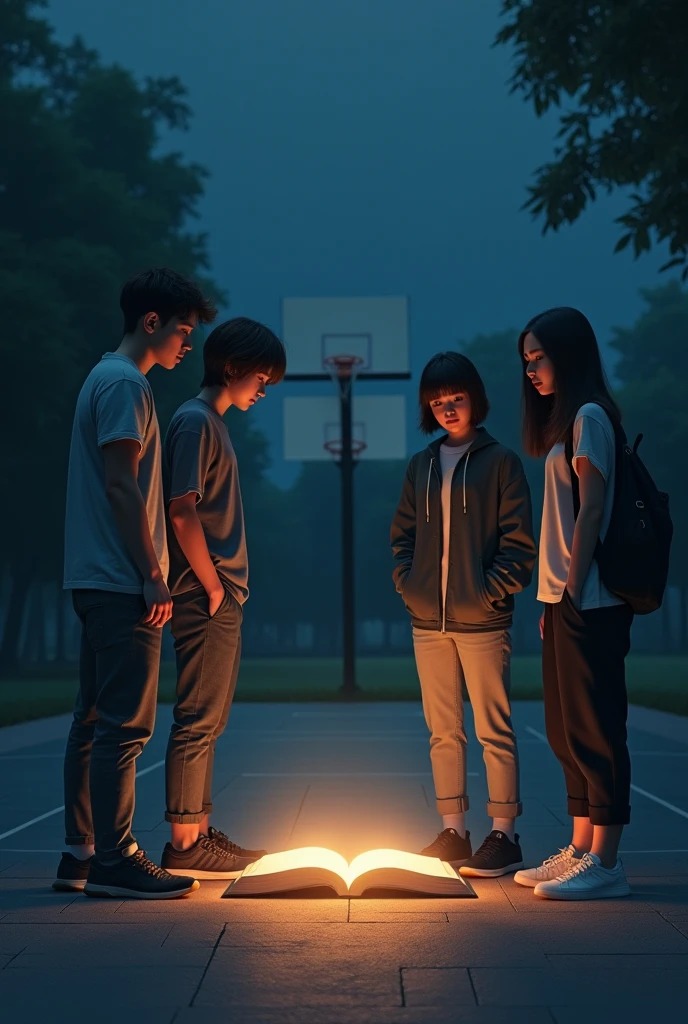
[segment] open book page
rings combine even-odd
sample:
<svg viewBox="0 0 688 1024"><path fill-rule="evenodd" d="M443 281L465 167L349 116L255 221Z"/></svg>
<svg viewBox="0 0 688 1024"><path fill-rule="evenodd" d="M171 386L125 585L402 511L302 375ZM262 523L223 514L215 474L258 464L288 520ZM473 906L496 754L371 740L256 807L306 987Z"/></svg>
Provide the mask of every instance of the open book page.
<svg viewBox="0 0 688 1024"><path fill-rule="evenodd" d="M354 880L364 874L373 870L384 869L399 869L421 875L438 877L444 879L457 879L457 874L451 865L434 858L392 849L378 849L365 852L354 858L348 867L345 879L349 889Z"/></svg>
<svg viewBox="0 0 688 1024"><path fill-rule="evenodd" d="M349 869L346 860L339 854L329 849L317 847L305 847L266 855L257 861L249 865L242 873L243 878L257 878L263 875L271 875L292 870L320 868L331 872L339 876L348 887L347 876Z"/></svg>

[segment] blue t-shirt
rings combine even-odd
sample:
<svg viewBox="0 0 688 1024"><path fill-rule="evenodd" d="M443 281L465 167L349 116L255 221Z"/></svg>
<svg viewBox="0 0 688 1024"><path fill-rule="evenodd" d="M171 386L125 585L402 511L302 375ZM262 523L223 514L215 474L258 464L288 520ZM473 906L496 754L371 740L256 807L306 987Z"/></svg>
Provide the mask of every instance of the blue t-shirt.
<svg viewBox="0 0 688 1024"><path fill-rule="evenodd" d="M140 447L138 483L146 508L152 542L163 576L167 578L169 564L166 538L162 478L160 433L150 384L134 363L127 357L108 352L86 378L77 401L70 448L66 504L64 589L92 589L128 593L143 593L143 578L127 549L114 517L106 491L103 446L116 440L131 439L137 441Z"/></svg>

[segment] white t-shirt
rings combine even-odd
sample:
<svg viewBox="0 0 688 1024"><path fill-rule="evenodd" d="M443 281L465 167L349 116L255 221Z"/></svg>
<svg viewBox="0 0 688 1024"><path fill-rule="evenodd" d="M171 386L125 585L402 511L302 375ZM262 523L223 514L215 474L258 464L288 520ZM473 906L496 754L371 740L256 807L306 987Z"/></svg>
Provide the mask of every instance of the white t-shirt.
<svg viewBox="0 0 688 1024"><path fill-rule="evenodd" d="M545 603L559 603L567 585L575 523L571 478L563 442L553 446L545 461L545 484L543 514L540 538L538 600ZM613 427L607 414L598 404L588 403L581 407L574 422L573 437L573 464L575 469L577 459L586 456L604 478L606 484L604 506L600 535L602 541L608 529L612 511L615 479L615 437ZM597 562L593 560L582 590L581 608L587 610L623 604L621 600L612 594L600 580Z"/></svg>
<svg viewBox="0 0 688 1024"><path fill-rule="evenodd" d="M443 607L445 607L448 581L450 532L451 524L451 505L452 483L454 472L459 461L471 446L472 441L460 446L441 445L439 451L440 466L442 475L442 488L441 492L443 533L441 574Z"/></svg>

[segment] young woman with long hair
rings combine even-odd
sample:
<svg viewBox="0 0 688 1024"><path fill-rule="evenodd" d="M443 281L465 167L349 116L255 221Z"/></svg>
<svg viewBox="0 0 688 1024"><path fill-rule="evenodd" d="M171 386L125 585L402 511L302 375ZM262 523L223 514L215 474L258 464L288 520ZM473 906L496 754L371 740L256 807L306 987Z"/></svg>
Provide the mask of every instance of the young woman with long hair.
<svg viewBox="0 0 688 1024"><path fill-rule="evenodd" d="M595 558L596 543L605 538L611 519L615 484L615 422L620 424L620 413L607 385L595 332L584 315L574 308L558 307L539 314L526 325L517 343L523 366L523 438L525 451L532 456L546 455L544 500L539 555L538 599L546 606L539 624L543 643L543 679L547 738L564 771L573 832L570 844L538 867L517 872L515 881L533 887L536 895L556 899L580 900L628 895L630 890L617 852L623 828L630 820L630 761L627 747L625 666L633 614L629 606L604 587Z"/></svg>

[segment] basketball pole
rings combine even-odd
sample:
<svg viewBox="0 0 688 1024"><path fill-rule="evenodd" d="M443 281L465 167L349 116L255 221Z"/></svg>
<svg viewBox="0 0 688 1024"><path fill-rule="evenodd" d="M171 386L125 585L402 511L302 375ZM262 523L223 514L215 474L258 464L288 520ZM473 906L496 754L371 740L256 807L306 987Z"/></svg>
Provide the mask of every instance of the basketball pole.
<svg viewBox="0 0 688 1024"><path fill-rule="evenodd" d="M355 597L353 476L355 465L353 456L352 433L352 378L339 379L341 431L342 450L339 465L341 476L342 593L343 661L343 680L340 692L347 698L354 698L359 691L356 681L356 640Z"/></svg>

